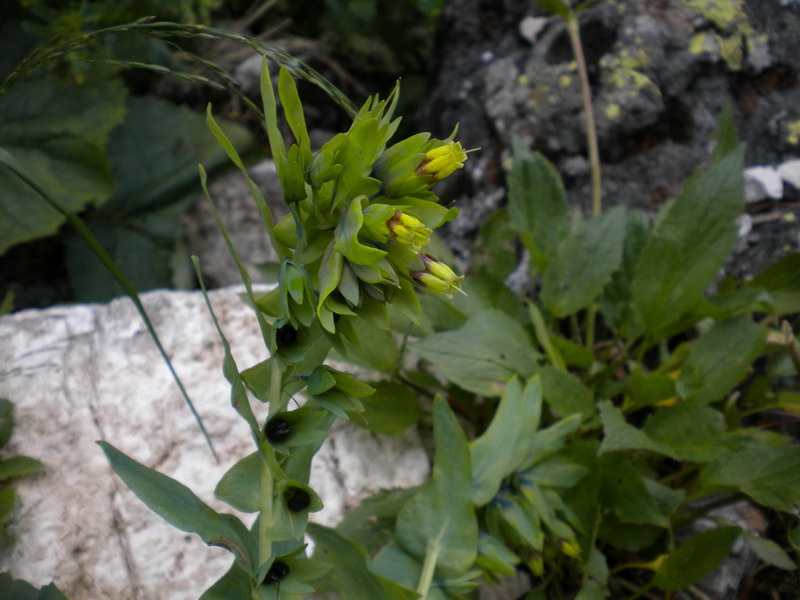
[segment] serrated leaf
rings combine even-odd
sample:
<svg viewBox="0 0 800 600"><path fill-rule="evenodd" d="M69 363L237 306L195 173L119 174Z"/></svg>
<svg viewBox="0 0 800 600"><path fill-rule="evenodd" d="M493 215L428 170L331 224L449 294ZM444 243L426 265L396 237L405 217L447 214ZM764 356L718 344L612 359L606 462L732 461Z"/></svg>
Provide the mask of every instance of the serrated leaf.
<svg viewBox="0 0 800 600"><path fill-rule="evenodd" d="M106 455L114 471L140 500L156 513L181 531L198 534L207 544L222 547L233 553L243 568L252 572L257 568L254 548L248 530L240 520L233 515L216 512L200 500L189 488L169 477L142 465L127 456L106 442L99 441L98 444Z"/></svg>
<svg viewBox="0 0 800 600"><path fill-rule="evenodd" d="M678 456L669 446L652 440L644 431L628 423L620 410L613 406L611 402L606 400L599 404L600 417L603 425L604 437L600 447L598 453L603 454L618 450L628 449L645 450L656 452L677 460Z"/></svg>
<svg viewBox="0 0 800 600"><path fill-rule="evenodd" d="M690 179L677 199L665 207L639 256L632 283L633 304L640 321L647 331L654 334L664 329L676 321L696 304L734 246L737 236L735 221L743 206L743 148L739 147L703 174Z"/></svg>
<svg viewBox="0 0 800 600"><path fill-rule="evenodd" d="M725 428L724 417L719 411L707 406L683 402L675 406L661 409L649 417L644 426L643 430L653 441L669 448L682 460L704 463L714 459L726 451L721 443Z"/></svg>
<svg viewBox="0 0 800 600"><path fill-rule="evenodd" d="M599 296L604 286L610 282L613 274L619 267L621 262L626 220L624 207L618 206L590 220L578 223L567 237L560 242L544 274L542 286L541 299L553 315L560 318L568 316L587 306Z"/></svg>
<svg viewBox="0 0 800 600"><path fill-rule="evenodd" d="M462 574L472 566L476 558L478 542L478 528L471 497L472 486L470 456L464 433L445 401L438 397L434 403L434 434L436 449L432 478L422 486L401 511L398 517L395 537L399 545L418 559L424 559L429 552L437 555L437 570L446 576Z"/></svg>
<svg viewBox="0 0 800 600"><path fill-rule="evenodd" d="M668 555L657 570L652 581L657 586L666 591L673 591L689 587L700 580L716 568L722 560L728 556L741 531L738 527L726 527L714 529L697 534Z"/></svg>
<svg viewBox="0 0 800 600"><path fill-rule="evenodd" d="M513 320L501 311L493 309L479 312L471 317L461 329L435 334L408 346L430 363L451 381L469 391L488 396L502 395L506 382L516 374L526 378L533 375L538 354L533 348L527 333Z"/></svg>
<svg viewBox="0 0 800 600"><path fill-rule="evenodd" d="M605 455L601 457L602 479L600 493L600 499L602 508L613 512L621 522L630 524L647 525L653 525L664 528L669 527L669 521L659 509L654 499L650 494L641 477L636 471L628 458L619 453Z"/></svg>
<svg viewBox="0 0 800 600"><path fill-rule="evenodd" d="M530 240L546 259L553 255L559 243L568 233L571 221L564 189L559 173L551 163L540 153L532 153L519 142L515 140L512 167L509 176L509 225L526 239Z"/></svg>
<svg viewBox="0 0 800 600"><path fill-rule="evenodd" d="M743 315L725 321L714 326L710 331L695 342L690 351L677 382L678 389L686 398L686 402L709 403L722 399L727 393L733 390L755 360L763 351L767 334L767 329L754 323L749 315Z"/></svg>
<svg viewBox="0 0 800 600"><path fill-rule="evenodd" d="M773 302L775 312L779 314L791 313L800 311L800 253L793 253L784 257L768 267L747 284L748 288L761 289L768 291Z"/></svg>
<svg viewBox="0 0 800 600"><path fill-rule="evenodd" d="M544 398L558 417L566 417L576 413L580 414L584 420L590 419L596 415L596 410L594 404L594 394L582 382L570 373L557 369L550 364L541 369L542 385Z"/></svg>

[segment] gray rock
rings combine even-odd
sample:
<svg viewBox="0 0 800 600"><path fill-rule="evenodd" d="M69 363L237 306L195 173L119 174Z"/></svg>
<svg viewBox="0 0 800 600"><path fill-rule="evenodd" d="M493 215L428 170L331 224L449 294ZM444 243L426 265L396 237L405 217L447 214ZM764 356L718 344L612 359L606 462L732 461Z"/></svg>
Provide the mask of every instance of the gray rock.
<svg viewBox="0 0 800 600"><path fill-rule="evenodd" d="M777 165L800 152L800 12L777 1L752 0L660 2L612 0L583 11L580 22L593 96L601 152L605 205L623 204L653 212L679 192L686 177L709 160L711 136L723 105L732 104L740 138L747 143L746 165ZM589 171L575 167L587 153L576 67L564 25L535 3L527 0L499 0L492 2L449 0L444 7L434 70L436 83L427 114L429 128L437 135L447 135L455 122L460 122L459 137L466 147L482 147L451 180L440 185L444 202L454 201L464 215L445 232L453 250L467 263L470 243L483 215L502 205L493 192L505 188L505 172L500 163L514 138L547 155L563 172L570 202L588 211L590 195ZM798 249L799 224L786 223L778 232L772 231L736 259L745 271L756 272L781 254ZM546 19L533 42L519 31L533 19ZM765 228L757 221L753 231Z"/></svg>
<svg viewBox="0 0 800 600"><path fill-rule="evenodd" d="M778 172L782 179L796 189L800 191L800 159L792 159L783 163L778 166Z"/></svg>
<svg viewBox="0 0 800 600"><path fill-rule="evenodd" d="M757 202L765 199L780 200L783 196L783 179L776 169L770 166L756 166L745 169L744 173L745 189L745 200L750 203Z"/></svg>
<svg viewBox="0 0 800 600"><path fill-rule="evenodd" d="M199 293L154 291L142 298L164 345L206 425L222 461L218 465L214 461L131 302L123 298L106 305L84 305L25 311L0 318L0 396L15 402L17 426L8 451L38 457L46 466L41 474L18 481L18 502L6 526L0 558L0 570L39 586L54 581L73 600L112 598L116 600L193 600L230 566L230 554L218 548L207 548L198 537L175 530L147 509L114 475L94 440L105 439L137 460L183 482L216 510L231 512L211 493L218 479L234 462L253 451L248 429L230 406L230 388L221 374L222 347ZM312 466L312 484L326 504L323 512L314 514L316 521L331 525L340 519L344 510L379 488L416 485L428 477L428 459L413 431L400 440L379 437L349 424L336 425ZM239 298L239 289L227 288L211 292L211 299L241 369L266 358L253 314Z"/></svg>

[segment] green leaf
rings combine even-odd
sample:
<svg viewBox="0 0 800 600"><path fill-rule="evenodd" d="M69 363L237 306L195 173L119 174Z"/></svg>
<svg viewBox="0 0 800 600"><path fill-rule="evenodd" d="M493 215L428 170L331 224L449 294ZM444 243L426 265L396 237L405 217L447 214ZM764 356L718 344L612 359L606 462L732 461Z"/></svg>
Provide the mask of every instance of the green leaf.
<svg viewBox="0 0 800 600"><path fill-rule="evenodd" d="M501 399L491 423L484 433L470 444L470 450L472 466L472 498L476 506L483 506L492 499L500 488L501 481L519 467L520 463L527 453L530 440L538 429L541 414L542 400L542 386L537 376L524 386L517 377L509 382ZM498 448L503 448L504 452L498 452Z"/></svg>
<svg viewBox="0 0 800 600"><path fill-rule="evenodd" d="M735 221L743 206L743 147L739 147L702 175L690 179L677 199L665 207L639 256L632 283L633 304L641 322L648 332L655 334L673 323L696 304L734 246L737 236Z"/></svg>
<svg viewBox="0 0 800 600"><path fill-rule="evenodd" d="M574 375L558 369L550 364L541 369L542 385L544 398L558 417L566 417L576 413L580 413L584 420L588 420L596 415L593 393L578 379Z"/></svg>
<svg viewBox="0 0 800 600"><path fill-rule="evenodd" d="M43 188L49 190L53 197L69 209L77 212L91 204L100 205L112 195L114 184L104 147L110 131L123 119L125 90L120 79L106 74L91 78L80 85L60 81L55 77L43 76L22 81L0 96L0 146L14 156ZM53 234L66 219L42 200L37 193L5 168L0 167L0 255L17 243Z"/></svg>
<svg viewBox="0 0 800 600"><path fill-rule="evenodd" d="M736 127L731 105L726 102L721 112L713 135L714 147L711 159L711 163L716 163L735 150L737 145L737 138Z"/></svg>
<svg viewBox="0 0 800 600"><path fill-rule="evenodd" d="M742 533L745 541L759 558L764 562L770 565L786 570L796 570L797 566L787 553L773 541L761 537L743 528Z"/></svg>
<svg viewBox="0 0 800 600"><path fill-rule="evenodd" d="M16 494L13 487L6 487L1 489L0 490L0 532L2 532L2 521L12 512L16 499Z"/></svg>
<svg viewBox="0 0 800 600"><path fill-rule="evenodd" d="M139 499L160 516L182 531L198 534L209 545L222 547L233 553L242 567L253 574L257 566L253 544L247 529L239 519L232 515L218 513L201 501L190 489L167 476L141 465L106 442L101 441L97 444L102 448L115 472Z"/></svg>
<svg viewBox="0 0 800 600"><path fill-rule="evenodd" d="M38 460L25 456L13 456L6 459L0 459L0 481L16 477L20 477L34 473L41 469L44 465Z"/></svg>
<svg viewBox="0 0 800 600"><path fill-rule="evenodd" d="M718 324L693 344L676 385L679 391L691 403L710 403L721 399L733 389L764 350L767 333L767 329L754 323L749 315L741 315Z"/></svg>
<svg viewBox="0 0 800 600"><path fill-rule="evenodd" d="M65 594L56 587L54 583L50 583L42 588L39 596L39 600L68 600Z"/></svg>
<svg viewBox="0 0 800 600"><path fill-rule="evenodd" d="M551 163L540 153L532 153L517 140L514 144L514 153L511 171L509 175L509 224L542 253L546 259L553 255L559 243L568 233L571 221L564 189L559 173Z"/></svg>
<svg viewBox="0 0 800 600"><path fill-rule="evenodd" d="M683 402L673 406L659 410L648 418L643 429L653 442L670 448L680 460L704 463L713 460L726 451L722 443L725 427L723 415L719 411L707 406Z"/></svg>
<svg viewBox="0 0 800 600"><path fill-rule="evenodd" d="M628 449L647 450L659 453L677 460L679 456L670 447L652 440L644 431L628 423L620 410L613 406L611 402L606 400L599 404L600 417L603 425L604 438L598 451L599 455L617 450Z"/></svg>
<svg viewBox="0 0 800 600"><path fill-rule="evenodd" d="M601 480L600 499L602 508L613 512L620 521L624 523L643 525L653 525L664 528L669 528L669 520L661 511L639 475L634 468L629 458L620 453L603 455L601 459Z"/></svg>
<svg viewBox="0 0 800 600"><path fill-rule="evenodd" d="M368 566L368 556L363 546L355 542L347 540L332 529L312 523L308 527L307 532L315 542L314 557L334 566L315 586L315 591L334 593L349 600L412 600L415 595L391 581L371 572Z"/></svg>
<svg viewBox="0 0 800 600"><path fill-rule="evenodd" d="M784 257L757 275L747 286L754 289L762 289L768 291L772 299L775 311L779 314L793 313L800 311L800 253L793 253Z"/></svg>
<svg viewBox="0 0 800 600"><path fill-rule="evenodd" d="M416 395L411 389L400 383L388 381L382 381L373 384L376 391L371 395L361 400L364 408L363 412L357 417L351 415L351 421L374 432L397 437L402 436L411 425L418 421L421 416Z"/></svg>
<svg viewBox="0 0 800 600"><path fill-rule="evenodd" d="M260 477L261 461L257 452L251 454L235 463L222 477L215 488L214 495L232 507L243 512L256 512L260 510Z"/></svg>
<svg viewBox="0 0 800 600"><path fill-rule="evenodd" d="M714 529L697 534L668 555L660 566L652 581L657 586L666 591L674 591L688 587L699 581L716 568L722 560L728 556L741 530L737 527L726 527Z"/></svg>
<svg viewBox="0 0 800 600"><path fill-rule="evenodd" d="M199 600L252 600L251 589L250 576L235 560L230 569L216 582L207 590L203 593Z"/></svg>
<svg viewBox="0 0 800 600"><path fill-rule="evenodd" d="M541 297L544 304L554 316L561 318L568 316L587 306L599 296L604 286L609 283L613 274L619 267L621 262L626 222L624 207L618 206L590 220L579 222L568 236L560 242L543 278Z"/></svg>
<svg viewBox="0 0 800 600"><path fill-rule="evenodd" d="M342 522L337 526L337 530L342 536L363 546L372 554L391 540L394 534L397 516L403 507L416 492L416 488L396 488L388 490L381 490L375 494L366 498L357 506L347 512Z"/></svg>
<svg viewBox="0 0 800 600"><path fill-rule="evenodd" d="M568 19L571 14L571 8L561 0L534 0L539 4L551 12L564 19Z"/></svg>
<svg viewBox="0 0 800 600"><path fill-rule="evenodd" d="M4 446L10 439L14 428L14 404L9 400L4 398L0 398L0 447Z"/></svg>
<svg viewBox="0 0 800 600"><path fill-rule="evenodd" d="M434 434L436 450L432 477L403 508L398 517L396 533L396 539L399 545L414 556L423 560L429 552L437 555L437 570L446 576L462 574L472 566L477 555L478 529L473 505L471 501L472 491L470 456L465 436L446 402L438 397L434 403Z"/></svg>
<svg viewBox="0 0 800 600"><path fill-rule="evenodd" d="M506 382L515 374L526 378L533 375L538 354L533 348L528 334L513 320L504 313L495 309L482 311L472 316L461 329L435 334L409 346L442 373L446 378L469 391L487 396L497 396L503 393Z"/></svg>
<svg viewBox="0 0 800 600"><path fill-rule="evenodd" d="M39 600L39 591L26 581L20 580L14 580L9 573L0 573L0 600Z"/></svg>
<svg viewBox="0 0 800 600"><path fill-rule="evenodd" d="M420 578L422 570L422 563L399 547L396 543L392 542L382 548L373 559L371 566L373 572L393 582L410 593L412 598L419 598L413 591ZM446 595L434 586L432 586L428 595L425 600L446 600Z"/></svg>
<svg viewBox="0 0 800 600"><path fill-rule="evenodd" d="M702 483L708 490L733 488L741 491L762 505L787 512L800 503L800 478L796 477L800 469L800 447L776 447L754 440L750 440L739 447L730 449L718 459L708 464L702 472Z"/></svg>

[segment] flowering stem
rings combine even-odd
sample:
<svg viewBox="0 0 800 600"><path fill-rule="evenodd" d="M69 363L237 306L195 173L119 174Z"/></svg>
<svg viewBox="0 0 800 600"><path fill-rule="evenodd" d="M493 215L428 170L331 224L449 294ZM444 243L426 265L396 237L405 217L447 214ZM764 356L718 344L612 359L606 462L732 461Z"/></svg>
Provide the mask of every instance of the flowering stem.
<svg viewBox="0 0 800 600"><path fill-rule="evenodd" d="M584 110L586 122L586 133L591 171L592 213L596 216L602 212L602 188L599 149L594 119L590 84L586 67L586 63L581 41L577 16L573 12L566 21L566 25L578 69Z"/></svg>
<svg viewBox="0 0 800 600"><path fill-rule="evenodd" d="M259 566L264 564L270 558L272 551L272 542L269 532L273 518L273 502L274 484L273 475L270 469L267 453L272 453L272 448L262 440L260 451L260 492L259 515ZM269 417L280 410L280 399L282 387L282 372L279 362L273 358L271 369L269 404Z"/></svg>

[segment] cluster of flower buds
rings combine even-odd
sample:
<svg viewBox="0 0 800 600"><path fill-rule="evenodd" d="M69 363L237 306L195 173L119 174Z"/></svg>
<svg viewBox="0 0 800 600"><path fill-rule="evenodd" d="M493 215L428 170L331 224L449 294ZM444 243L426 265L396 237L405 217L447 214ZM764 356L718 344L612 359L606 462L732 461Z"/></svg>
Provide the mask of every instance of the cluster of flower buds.
<svg viewBox="0 0 800 600"><path fill-rule="evenodd" d="M417 322L421 310L413 286L451 297L462 280L449 266L432 256L428 250L434 230L457 216L457 209L443 206L430 187L463 167L468 154L452 137L440 141L423 132L388 146L400 120L391 116L397 101L397 89L384 101L371 97L356 115L349 130L335 136L313 154L292 79L282 71L279 91L296 143L286 148L276 125L268 127L279 176L292 212L274 226L273 235L284 256L277 289L259 302L259 307L274 318L277 326L308 327L317 320L328 334L347 333L349 318L385 314L388 304ZM281 353L293 361L288 349ZM268 114L268 125L274 115Z"/></svg>

